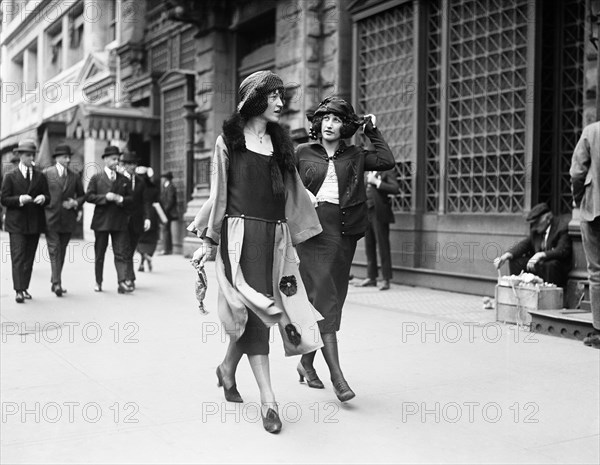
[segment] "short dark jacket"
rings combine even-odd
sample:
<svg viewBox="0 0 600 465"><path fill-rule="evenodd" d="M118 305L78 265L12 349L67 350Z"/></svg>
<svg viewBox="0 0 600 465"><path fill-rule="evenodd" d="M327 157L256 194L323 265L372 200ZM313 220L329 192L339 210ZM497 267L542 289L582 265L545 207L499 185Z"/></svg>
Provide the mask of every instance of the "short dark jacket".
<svg viewBox="0 0 600 465"><path fill-rule="evenodd" d="M546 255L545 260L558 260L564 262L566 266L571 267L572 244L568 232L568 226L569 218L558 217L554 217L551 223L545 251ZM538 252L542 251L542 244L545 234L536 232L531 230L529 236L516 244L508 250L516 258L525 255L529 257Z"/></svg>
<svg viewBox="0 0 600 465"><path fill-rule="evenodd" d="M6 173L3 179L0 197L2 205L7 206L4 228L8 233L37 234L45 232L45 218L44 207L50 203L50 195L46 178L40 171L34 169L32 172L32 179L28 187L27 181L19 169L14 169L13 171ZM19 197L26 194L34 198L42 193L45 197L45 201L43 205L38 205L32 202L25 205L21 206L19 202Z"/></svg>
<svg viewBox="0 0 600 465"><path fill-rule="evenodd" d="M369 124L365 129L365 134L375 146L375 150L368 150L355 145L348 146L342 141L339 148L334 156L334 164L337 177L341 215L341 230L343 235L364 235L368 224L364 175L365 171L384 171L392 169L396 164L392 152L378 129L373 129ZM298 145L296 151L298 172L306 188L316 195L324 181L328 167L328 157L325 149L319 142Z"/></svg>
<svg viewBox="0 0 600 465"><path fill-rule="evenodd" d="M160 203L162 208L169 220L174 220L178 219L177 194L176 188L171 181L167 187L161 184L160 199Z"/></svg>
<svg viewBox="0 0 600 465"><path fill-rule="evenodd" d="M70 170L66 170L66 175L64 179L59 176L56 166L52 166L43 171L47 181L51 199L45 210L47 230L53 231L66 233L75 231L78 211L85 200L85 194L80 176ZM77 209L63 209L62 202L70 198L76 200L78 205Z"/></svg>
<svg viewBox="0 0 600 465"><path fill-rule="evenodd" d="M150 210L152 208L150 202L145 181L142 177L135 175L135 185L132 191L132 201L128 208L128 212L130 216L130 230L135 233L140 234L144 232L144 219L150 219L151 215ZM131 189L131 180L129 180Z"/></svg>
<svg viewBox="0 0 600 465"><path fill-rule="evenodd" d="M99 173L94 175L90 181L86 193L86 202L96 204L91 224L91 229L97 231L124 231L128 229L129 215L128 209L131 205L133 200L129 180L121 174L117 173L115 181L111 181L104 170ZM106 195L109 191L121 195L125 198L122 204L106 201Z"/></svg>
<svg viewBox="0 0 600 465"><path fill-rule="evenodd" d="M395 223L395 218L392 209L392 203L389 195L396 195L399 190L399 186L395 169L376 173L381 180L379 187L372 184L366 184L367 204L370 216L373 212L376 220L383 223Z"/></svg>

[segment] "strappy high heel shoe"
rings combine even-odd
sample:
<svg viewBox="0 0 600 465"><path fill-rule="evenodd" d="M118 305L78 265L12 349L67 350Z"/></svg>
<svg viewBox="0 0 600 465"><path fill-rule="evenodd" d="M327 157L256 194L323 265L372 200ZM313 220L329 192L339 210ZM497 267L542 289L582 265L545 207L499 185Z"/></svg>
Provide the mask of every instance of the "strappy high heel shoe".
<svg viewBox="0 0 600 465"><path fill-rule="evenodd" d="M218 387L223 387L225 399L230 402L243 403L243 399L237 389L236 382L230 388L226 388L225 386L219 365L216 370L216 375L218 379Z"/></svg>
<svg viewBox="0 0 600 465"><path fill-rule="evenodd" d="M305 369L301 362L299 362L297 367L297 371L299 375L299 380L301 384L304 380L306 378L307 385L312 388L320 389L324 389L324 385L317 375L316 370L312 369Z"/></svg>
<svg viewBox="0 0 600 465"><path fill-rule="evenodd" d="M261 408L261 417L262 415L263 426L267 432L274 434L278 434L282 428L282 423L278 414L274 409L268 408L266 415L263 414Z"/></svg>
<svg viewBox="0 0 600 465"><path fill-rule="evenodd" d="M337 397L341 402L345 402L355 397L355 393L351 389L348 384L346 380L342 378L340 380L333 382L334 391Z"/></svg>

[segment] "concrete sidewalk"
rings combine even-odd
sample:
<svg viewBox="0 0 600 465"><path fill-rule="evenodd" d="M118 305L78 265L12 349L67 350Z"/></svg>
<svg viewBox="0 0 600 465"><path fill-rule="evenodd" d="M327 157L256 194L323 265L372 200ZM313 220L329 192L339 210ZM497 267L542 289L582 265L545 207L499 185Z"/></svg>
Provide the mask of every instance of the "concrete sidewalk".
<svg viewBox="0 0 600 465"><path fill-rule="evenodd" d="M83 241L73 242L62 280L68 294L60 299L50 292L50 268L42 242L30 289L34 300L16 305L12 288L7 234L0 233L2 255L0 296L2 331L0 382L2 415L0 463L540 463L599 463L600 352L583 346L581 342L530 333L515 327L494 322L494 312L482 309L482 297L396 285L384 293L374 288L351 287L339 336L342 363L346 377L358 397L341 405L333 393L322 356L317 355L316 368L327 388L317 391L297 382L297 357L285 358L277 330L271 348L271 377L284 424L281 434L274 437L263 430L260 418L258 390L246 359L240 365L236 380L245 404L225 403L222 390L216 387L215 368L222 359L227 344L216 315L216 287L213 267L209 265L208 316L199 315L194 294L194 268L180 256L155 256L153 273L138 273L137 290L131 295L117 295L112 255L105 262L105 293L93 293L93 246Z"/></svg>

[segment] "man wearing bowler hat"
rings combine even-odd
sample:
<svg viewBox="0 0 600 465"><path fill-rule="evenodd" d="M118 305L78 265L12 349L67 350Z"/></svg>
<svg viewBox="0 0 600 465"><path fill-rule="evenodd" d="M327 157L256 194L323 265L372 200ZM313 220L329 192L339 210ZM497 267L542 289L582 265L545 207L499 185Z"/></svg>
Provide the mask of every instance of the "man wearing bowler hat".
<svg viewBox="0 0 600 465"><path fill-rule="evenodd" d="M62 281L61 277L67 249L71 236L77 225L78 214L85 199L85 194L80 176L73 172L69 167L73 153L69 145L61 144L56 147L52 156L55 161L54 165L44 170L50 193L50 202L45 209L47 230L46 237L51 265L51 290L60 298L66 291L62 286Z"/></svg>
<svg viewBox="0 0 600 465"><path fill-rule="evenodd" d="M564 288L566 284L571 265L572 244L568 232L568 220L555 217L546 203L541 203L534 206L526 217L526 221L530 224L530 232L529 236L516 244L505 253L494 260L495 268L500 268L505 262L509 260L509 269L511 274L517 275L522 271L530 272L542 278L546 282L552 283Z"/></svg>
<svg viewBox="0 0 600 465"><path fill-rule="evenodd" d="M7 207L5 222L5 230L9 233L13 283L16 294L15 301L19 303L32 298L28 291L35 257L40 235L45 229L45 219L44 208L50 201L50 195L46 179L42 173L34 169L34 158L38 148L32 140L21 140L14 152L19 158L19 163L16 169L6 174L3 179L0 197L1 204Z"/></svg>
<svg viewBox="0 0 600 465"><path fill-rule="evenodd" d="M162 255L170 255L172 252L172 238L171 225L172 221L178 219L177 198L177 192L175 187L172 182L173 178L173 174L169 171L161 175L160 204L167 218L167 222L163 226L163 248Z"/></svg>
<svg viewBox="0 0 600 465"><path fill-rule="evenodd" d="M132 203L128 209L129 215L128 236L129 242L127 262L126 284L134 289L136 276L134 271L133 258L139 241L142 234L150 228L150 209L152 208L147 197L145 180L136 174L135 170L139 163L139 159L135 152L130 151L123 154L120 160L123 175L129 180L133 199Z"/></svg>
<svg viewBox="0 0 600 465"><path fill-rule="evenodd" d="M90 228L95 231L95 273L96 283L94 289L97 293L102 291L104 258L110 235L114 256L114 261L117 273L118 284L117 291L122 294L134 291L132 287L126 284L126 280L128 249L128 225L129 219L128 208L132 202L130 184L126 177L116 171L121 153L117 146L107 146L102 156L104 166L102 170L91 178L86 193L86 201L95 204L94 212Z"/></svg>

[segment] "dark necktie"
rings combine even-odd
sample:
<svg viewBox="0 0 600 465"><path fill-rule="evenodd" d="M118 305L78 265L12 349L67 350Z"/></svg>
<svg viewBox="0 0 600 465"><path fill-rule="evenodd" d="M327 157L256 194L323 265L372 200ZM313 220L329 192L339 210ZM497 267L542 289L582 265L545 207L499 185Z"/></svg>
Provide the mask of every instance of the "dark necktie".
<svg viewBox="0 0 600 465"><path fill-rule="evenodd" d="M29 168L27 168L26 173L26 177L27 185L29 186L31 182L31 169Z"/></svg>

